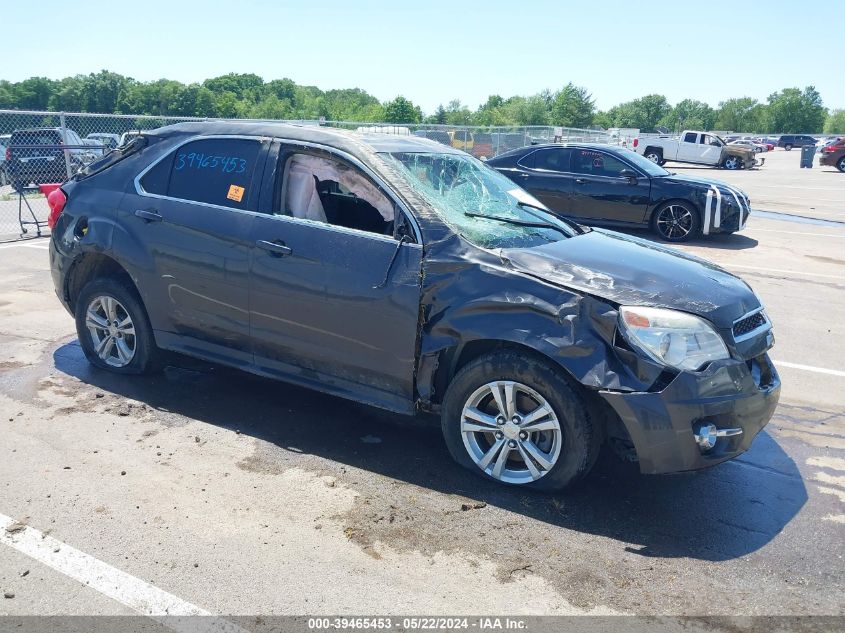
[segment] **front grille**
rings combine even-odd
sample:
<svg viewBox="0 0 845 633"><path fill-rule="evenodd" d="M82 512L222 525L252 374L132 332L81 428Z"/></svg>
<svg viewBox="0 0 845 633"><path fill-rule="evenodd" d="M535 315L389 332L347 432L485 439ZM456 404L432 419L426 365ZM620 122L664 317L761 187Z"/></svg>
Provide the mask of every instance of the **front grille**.
<svg viewBox="0 0 845 633"><path fill-rule="evenodd" d="M766 318L762 310L751 315L736 322L733 327L733 333L735 340L759 328L767 323Z"/></svg>

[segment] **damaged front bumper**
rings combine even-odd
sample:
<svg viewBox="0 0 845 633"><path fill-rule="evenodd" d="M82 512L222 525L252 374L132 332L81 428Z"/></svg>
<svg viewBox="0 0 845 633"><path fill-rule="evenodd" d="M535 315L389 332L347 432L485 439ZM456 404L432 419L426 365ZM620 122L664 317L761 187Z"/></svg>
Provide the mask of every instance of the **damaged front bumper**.
<svg viewBox="0 0 845 633"><path fill-rule="evenodd" d="M702 372L681 372L662 391L629 393L610 391L598 391L604 400L614 409L626 428L634 446L642 474L653 474L695 470L715 465L737 456L749 448L754 438L770 419L777 405L780 392L780 379L768 355L764 353L749 361L733 360L716 361ZM719 438L711 450L700 449L695 437L695 429L702 424L713 424L719 429L741 429L743 433Z"/></svg>

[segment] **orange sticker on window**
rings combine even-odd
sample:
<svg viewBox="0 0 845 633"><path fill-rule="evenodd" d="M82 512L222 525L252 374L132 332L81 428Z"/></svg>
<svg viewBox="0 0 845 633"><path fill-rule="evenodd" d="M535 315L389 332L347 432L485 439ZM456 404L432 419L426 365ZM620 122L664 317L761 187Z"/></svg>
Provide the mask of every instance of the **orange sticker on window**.
<svg viewBox="0 0 845 633"><path fill-rule="evenodd" d="M237 202L241 202L246 188L235 185L230 185L227 196L227 199L232 200Z"/></svg>

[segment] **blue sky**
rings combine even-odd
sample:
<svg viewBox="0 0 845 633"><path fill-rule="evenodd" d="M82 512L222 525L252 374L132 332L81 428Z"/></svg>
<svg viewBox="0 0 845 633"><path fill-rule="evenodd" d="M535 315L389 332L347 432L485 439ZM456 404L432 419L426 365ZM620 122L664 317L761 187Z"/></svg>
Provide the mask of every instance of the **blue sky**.
<svg viewBox="0 0 845 633"><path fill-rule="evenodd" d="M363 0L284 3L262 0L188 2L152 0L129 3L95 0L23 2L8 0L2 10L3 59L0 78L17 81L35 74L55 78L107 69L145 81L165 77L189 83L229 72L254 72L267 80L285 77L323 89L361 87L384 101L402 93L428 112L456 97L473 109L491 95L534 94L545 88L556 90L570 81L589 88L600 109L650 93L663 93L672 104L688 96L714 105L729 97L750 96L764 101L770 93L785 87L816 85L827 107L845 108L845 72L841 64L845 3L825 0L742 0L554 2L550 0L389 2ZM44 23L44 15L62 16L56 22Z"/></svg>

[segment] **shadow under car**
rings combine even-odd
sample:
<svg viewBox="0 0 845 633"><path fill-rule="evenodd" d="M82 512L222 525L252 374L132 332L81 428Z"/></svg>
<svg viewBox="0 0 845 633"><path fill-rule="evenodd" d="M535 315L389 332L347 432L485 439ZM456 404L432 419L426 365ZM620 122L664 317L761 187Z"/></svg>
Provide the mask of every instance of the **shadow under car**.
<svg viewBox="0 0 845 633"><path fill-rule="evenodd" d="M58 347L53 356L56 369L89 385L142 402L159 411L240 432L293 453L312 455L448 495L462 495L549 525L614 539L624 544L626 550L650 557L684 557L712 561L731 560L758 550L777 536L806 503L807 493L797 466L770 435L762 431L749 451L736 460L708 470L672 475L641 476L635 465L624 463L605 450L593 472L577 488L556 496L526 490L510 488L469 475L447 453L436 419L407 418L313 391L181 357L159 375L126 377L99 370L88 364L77 341ZM368 437L378 438L378 442L361 441ZM388 486L384 486L380 494L390 494Z"/></svg>

